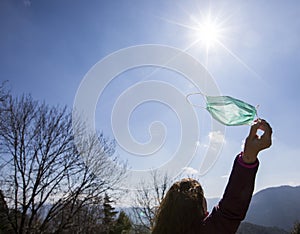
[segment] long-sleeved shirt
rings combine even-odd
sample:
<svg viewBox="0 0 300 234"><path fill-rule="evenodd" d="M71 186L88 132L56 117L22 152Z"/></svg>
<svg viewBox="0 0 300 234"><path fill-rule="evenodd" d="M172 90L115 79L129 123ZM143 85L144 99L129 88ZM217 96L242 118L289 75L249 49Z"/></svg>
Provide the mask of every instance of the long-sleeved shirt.
<svg viewBox="0 0 300 234"><path fill-rule="evenodd" d="M199 233L220 234L234 234L237 230L241 221L244 219L250 203L254 188L255 180L256 175L259 164L258 160L253 164L244 164L242 157L242 153L236 157L234 162L232 170L223 197L220 201L218 205L213 209L211 214L201 223Z"/></svg>

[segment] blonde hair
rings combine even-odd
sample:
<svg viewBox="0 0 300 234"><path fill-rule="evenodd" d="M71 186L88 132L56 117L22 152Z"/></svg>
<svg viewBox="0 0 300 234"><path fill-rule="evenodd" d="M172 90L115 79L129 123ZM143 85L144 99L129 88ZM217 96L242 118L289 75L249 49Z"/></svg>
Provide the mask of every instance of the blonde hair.
<svg viewBox="0 0 300 234"><path fill-rule="evenodd" d="M190 178L186 178L173 184L168 191L159 208L156 215L154 227L151 234L186 234L199 233L199 227L202 221L205 217L206 209L207 208L202 205L207 202L205 201L203 190L199 182L195 180Z"/></svg>

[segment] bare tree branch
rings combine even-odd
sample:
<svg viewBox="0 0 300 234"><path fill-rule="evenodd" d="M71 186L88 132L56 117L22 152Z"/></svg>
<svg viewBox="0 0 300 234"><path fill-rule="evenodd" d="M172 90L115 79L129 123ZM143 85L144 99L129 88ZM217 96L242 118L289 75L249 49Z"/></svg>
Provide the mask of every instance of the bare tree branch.
<svg viewBox="0 0 300 234"><path fill-rule="evenodd" d="M148 182L142 181L139 187L136 191L133 196L133 200L134 214L135 220L137 220L138 226L142 225L146 230L151 230L154 224L154 218L157 208L161 202L164 197L167 190L172 181L167 174L161 175L156 171L152 171L151 174L152 181Z"/></svg>
<svg viewBox="0 0 300 234"><path fill-rule="evenodd" d="M118 162L118 158L114 156L114 142L105 138L103 134L90 137L88 142L81 142L84 146L84 158L75 146L72 130L72 122L71 115L66 108L50 107L44 103L36 102L28 95L20 98L13 98L9 96L4 106L6 111L2 111L0 115L0 142L1 146L0 159L0 182L9 208L14 210L14 218L9 220L16 233L25 233L44 232L51 228L51 232L58 232L67 226L74 215L87 205L101 199L102 195L108 190L116 187L118 182L122 179L126 171L124 166ZM69 210L62 223L57 224L57 228L50 227L50 223L58 217L65 209ZM95 145L100 144L100 148ZM44 208L50 206L48 210Z"/></svg>

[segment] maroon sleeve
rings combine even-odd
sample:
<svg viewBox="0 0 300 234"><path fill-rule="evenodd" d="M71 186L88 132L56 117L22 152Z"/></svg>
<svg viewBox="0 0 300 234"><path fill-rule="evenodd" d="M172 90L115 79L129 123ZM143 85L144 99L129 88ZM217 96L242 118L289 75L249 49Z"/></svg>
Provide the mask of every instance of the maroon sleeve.
<svg viewBox="0 0 300 234"><path fill-rule="evenodd" d="M236 157L223 197L217 206L213 210L211 214L203 223L203 228L210 232L207 233L223 233L234 234L237 230L241 221L244 219L250 203L254 189L255 179L258 167L258 160L253 164L246 164L242 161L241 154Z"/></svg>

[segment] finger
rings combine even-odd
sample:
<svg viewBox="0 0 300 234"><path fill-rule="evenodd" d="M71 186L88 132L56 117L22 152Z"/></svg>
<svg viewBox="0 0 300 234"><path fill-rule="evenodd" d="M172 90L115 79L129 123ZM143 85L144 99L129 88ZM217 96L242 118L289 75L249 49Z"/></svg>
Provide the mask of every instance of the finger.
<svg viewBox="0 0 300 234"><path fill-rule="evenodd" d="M262 126L264 131L263 135L261 136L261 140L267 144L269 146L271 145L272 139L272 129L270 125L265 121Z"/></svg>
<svg viewBox="0 0 300 234"><path fill-rule="evenodd" d="M264 131L267 135L271 135L272 133L272 129L270 125L267 121L263 120L262 120L260 125L259 128L260 129Z"/></svg>
<svg viewBox="0 0 300 234"><path fill-rule="evenodd" d="M249 134L248 138L249 137L251 139L257 138L257 131L260 127L261 123L258 121L257 121L251 126Z"/></svg>

